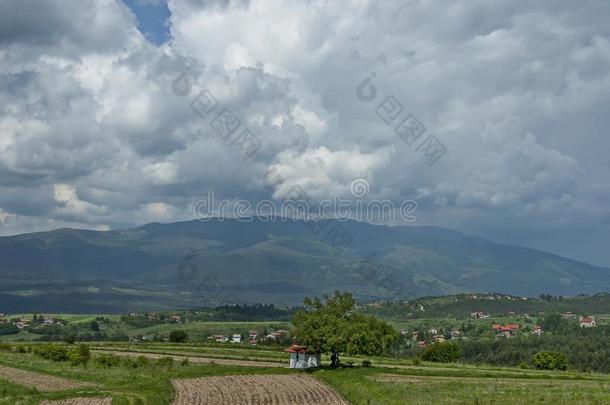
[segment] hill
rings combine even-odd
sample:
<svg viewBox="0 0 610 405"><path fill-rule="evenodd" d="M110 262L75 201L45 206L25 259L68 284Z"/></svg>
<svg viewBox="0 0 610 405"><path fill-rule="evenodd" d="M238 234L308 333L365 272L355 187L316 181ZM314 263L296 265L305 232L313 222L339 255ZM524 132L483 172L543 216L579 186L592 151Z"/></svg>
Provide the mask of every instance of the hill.
<svg viewBox="0 0 610 405"><path fill-rule="evenodd" d="M252 218L247 220L221 219L163 224L155 223L132 229L101 231L66 229L0 238L0 310L6 312L41 310L60 312L114 312L135 309L185 308L236 302L269 302L283 304L298 304L304 296L318 295L338 289L352 291L361 300L392 299L409 299L422 296L491 291L526 296L537 296L542 293L557 295L572 295L610 290L610 270L528 248L498 244L439 227L384 226L352 221L327 220L320 223Z"/></svg>

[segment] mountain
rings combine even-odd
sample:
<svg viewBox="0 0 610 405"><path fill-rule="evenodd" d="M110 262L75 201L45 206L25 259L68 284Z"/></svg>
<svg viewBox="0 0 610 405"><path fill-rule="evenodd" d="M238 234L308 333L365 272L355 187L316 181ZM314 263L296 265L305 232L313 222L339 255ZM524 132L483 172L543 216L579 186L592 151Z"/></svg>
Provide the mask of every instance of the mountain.
<svg viewBox="0 0 610 405"><path fill-rule="evenodd" d="M338 289L351 291L360 299L409 299L420 296L489 291L531 296L542 294L569 295L610 291L610 270L528 248L498 244L440 227L384 226L352 221L328 220L313 222L260 218L243 219L215 219L204 222L193 221L164 224L154 223L132 229L105 231L65 229L0 238L0 312L38 311L51 312L115 312L139 309L191 308L222 303L271 302L281 304L297 304L306 296L318 295Z"/></svg>

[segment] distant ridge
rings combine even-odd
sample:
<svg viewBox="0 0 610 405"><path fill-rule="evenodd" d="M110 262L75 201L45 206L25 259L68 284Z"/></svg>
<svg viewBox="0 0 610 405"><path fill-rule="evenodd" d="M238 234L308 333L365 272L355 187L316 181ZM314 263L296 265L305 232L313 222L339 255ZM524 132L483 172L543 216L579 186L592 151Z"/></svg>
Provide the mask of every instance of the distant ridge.
<svg viewBox="0 0 610 405"><path fill-rule="evenodd" d="M64 311L104 309L110 311L144 308L181 308L237 302L247 303L262 302L289 304L299 303L304 296L317 295L337 289L351 291L360 299L407 299L419 296L491 291L534 297L540 294L569 295L610 291L610 270L529 248L497 244L441 227L385 226L353 221L326 220L320 224L289 220L270 221L254 217L250 221L231 219L148 224L137 228L108 231L62 229L0 238L0 312L60 309ZM344 232L344 239L330 237L331 229Z"/></svg>

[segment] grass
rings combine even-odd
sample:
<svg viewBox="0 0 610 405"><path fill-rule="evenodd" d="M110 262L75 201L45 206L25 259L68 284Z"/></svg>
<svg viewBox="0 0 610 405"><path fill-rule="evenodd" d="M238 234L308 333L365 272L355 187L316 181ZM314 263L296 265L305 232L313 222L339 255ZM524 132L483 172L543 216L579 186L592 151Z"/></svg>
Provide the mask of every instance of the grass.
<svg viewBox="0 0 610 405"><path fill-rule="evenodd" d="M610 403L610 376L569 371L557 372L456 364L439 364L425 363L419 366L411 366L405 363L401 368L380 367L376 362L372 368L320 369L307 373L329 384L354 404L475 404L479 403L528 404L536 402L562 404L595 404ZM191 363L184 366L175 361L171 367L150 364L136 368L125 365L104 369L92 362L87 366L73 366L65 362L52 362L28 353L0 352L0 364L77 380L99 383L98 387L52 393L44 393L0 380L0 404L35 404L44 399L59 399L79 395L113 396L115 404L170 404L173 397L171 379L238 374L264 374L297 373L301 371L282 368L244 367ZM259 358L279 360L280 356L287 362L285 354L276 350L216 345L209 347L194 345L156 344L146 345L143 350L169 353L210 355L209 353L237 358L246 355ZM133 346L122 344L104 344L105 348L128 349Z"/></svg>
<svg viewBox="0 0 610 405"><path fill-rule="evenodd" d="M459 373L449 378L440 377L435 369L429 375L413 377L413 373L399 373L376 368L370 369L357 368L353 369L339 370L321 369L311 374L337 389L346 399L358 405L386 404L390 405L417 404L530 404L534 402L560 404L605 404L610 402L609 382L550 379L533 379L511 376L511 378L483 377L484 373Z"/></svg>
<svg viewBox="0 0 610 405"><path fill-rule="evenodd" d="M101 367L91 363L87 367L81 366L73 366L66 362L54 362L45 360L31 354L11 353L2 352L0 356L0 364L81 381L93 382L100 384L100 388L89 388L77 390L81 397L83 393L94 396L112 396L114 400L113 404L170 404L174 395L171 379L238 374L262 374L271 373L276 374L296 372L288 369L191 364L183 365L176 363L171 367L164 367L153 365L135 368L123 365L109 368ZM0 380L0 388L6 387L7 393L1 397L0 404L35 404L44 399L59 399L77 396L75 390L52 393L42 393L12 384L6 383Z"/></svg>

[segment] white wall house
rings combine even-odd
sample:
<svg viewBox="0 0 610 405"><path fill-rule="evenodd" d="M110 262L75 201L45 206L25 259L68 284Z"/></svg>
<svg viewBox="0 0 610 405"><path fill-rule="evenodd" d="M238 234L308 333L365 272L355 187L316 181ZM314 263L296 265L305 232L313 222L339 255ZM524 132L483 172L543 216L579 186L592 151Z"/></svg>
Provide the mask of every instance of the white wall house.
<svg viewBox="0 0 610 405"><path fill-rule="evenodd" d="M285 350L286 352L290 353L290 368L304 369L311 368L319 367L321 364L321 353L308 353L306 346L293 345Z"/></svg>

